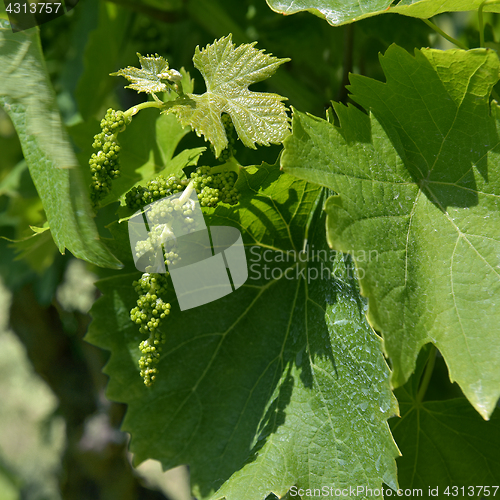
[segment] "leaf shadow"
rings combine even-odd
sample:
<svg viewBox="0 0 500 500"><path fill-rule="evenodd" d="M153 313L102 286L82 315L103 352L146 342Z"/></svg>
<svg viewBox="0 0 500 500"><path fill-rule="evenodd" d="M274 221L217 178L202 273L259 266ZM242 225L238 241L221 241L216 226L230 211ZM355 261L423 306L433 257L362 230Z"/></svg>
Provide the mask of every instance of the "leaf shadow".
<svg viewBox="0 0 500 500"><path fill-rule="evenodd" d="M256 442L250 452L250 456L246 463L250 463L258 458L258 453L266 443L269 436L276 432L277 428L285 423L286 419L286 410L291 400L295 383L295 381L291 373L292 366L288 365L286 376L280 386L276 397L265 413L256 431Z"/></svg>

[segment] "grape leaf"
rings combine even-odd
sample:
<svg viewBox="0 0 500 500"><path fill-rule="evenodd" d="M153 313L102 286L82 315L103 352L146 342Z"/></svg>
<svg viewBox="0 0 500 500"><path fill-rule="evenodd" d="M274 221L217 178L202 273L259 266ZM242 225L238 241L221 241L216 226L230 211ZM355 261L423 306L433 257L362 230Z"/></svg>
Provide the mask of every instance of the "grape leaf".
<svg viewBox="0 0 500 500"><path fill-rule="evenodd" d="M283 101L287 99L276 94L250 91L247 86L270 77L278 67L290 59L279 59L254 48L256 42L235 47L229 35L218 40L201 50L197 46L193 59L194 65L201 73L206 83L207 91L201 95L189 93L170 103L164 113L174 113L183 125L190 125L199 135L203 135L214 147L217 158L228 143L221 117L222 112L229 114L241 141L247 147L255 149L255 144L265 145L281 143L289 132L289 121Z"/></svg>
<svg viewBox="0 0 500 500"><path fill-rule="evenodd" d="M413 401L400 401L401 392L397 391L402 414L400 420L390 426L403 456L398 461L398 477L401 488L422 488L426 494L430 486L433 490L438 486L440 494L438 498L448 498L442 494L446 487L465 487L466 494L462 497L478 496L477 488L474 495L470 495L472 486L488 486L498 485L500 480L500 462L498 452L500 444L500 418L495 413L487 423L473 409L465 398L442 401L429 401L417 404Z"/></svg>
<svg viewBox="0 0 500 500"><path fill-rule="evenodd" d="M404 386L395 391L401 409L401 418L389 419L391 429L403 456L397 459L400 489L422 488L425 498L430 486L433 491L438 488L437 498L449 498L444 493L446 487L465 487L465 496L460 489L457 497L478 496L478 491L470 488L476 486L498 485L500 481L500 458L498 452L500 445L500 416L497 411L488 422L483 421L464 397L439 401L418 401L420 376L429 354L424 347L417 361L416 372Z"/></svg>
<svg viewBox="0 0 500 500"><path fill-rule="evenodd" d="M408 16L427 19L443 12L453 12L477 10L484 0L403 0L392 7L393 0L285 0L266 0L270 8L276 12L288 15L303 11L307 11L324 19L331 25L336 26L349 23L380 14L391 13L396 13ZM500 12L500 5L485 5L484 11L495 12Z"/></svg>
<svg viewBox="0 0 500 500"><path fill-rule="evenodd" d="M66 135L57 108L52 87L46 70L37 28L13 34L7 21L0 20L0 103L11 118L20 139L26 161L32 178L43 204L53 239L62 254L66 248L77 257L100 266L118 268L120 264L101 242L91 215L88 193L85 189L78 164Z"/></svg>
<svg viewBox="0 0 500 500"><path fill-rule="evenodd" d="M500 217L498 202L500 194L499 159L499 142L495 117L499 115L496 104L490 112L488 98L492 87L498 79L499 61L494 51L479 49L467 52L456 50L443 52L429 49L416 52L415 57L393 45L380 60L388 83L352 76L352 98L374 114L370 118L354 107L335 106L341 125L340 129L323 120L295 112L293 120L293 136L286 140L282 164L284 170L307 180L331 187L340 195L329 199L326 206L328 239L332 247L357 256L362 294L369 298L369 322L383 334L385 350L393 362L393 385L402 385L413 372L419 349L430 341L439 348L448 366L451 380L457 381L467 397L484 419L490 415L500 394L500 303L494 298L499 294ZM376 258L364 257L371 252Z"/></svg>
<svg viewBox="0 0 500 500"><path fill-rule="evenodd" d="M141 54L137 53L141 65L141 69L134 67L128 67L111 74L111 76L122 76L132 82L130 86L124 87L135 90L138 92L144 92L150 94L155 93L166 92L170 89L162 80L171 79L173 73L169 68L168 61L157 54L154 56L141 56Z"/></svg>
<svg viewBox="0 0 500 500"><path fill-rule="evenodd" d="M389 372L382 355L380 338L369 328L355 282L342 255L327 250L320 188L280 173L278 166L263 165L240 173L241 202L235 207L219 206L208 214L210 225L232 225L243 230L249 265L249 279L242 287L217 302L181 312L171 296L172 311L165 325L167 340L159 365L160 372L153 388L146 389L137 369L139 334L128 314L137 299L131 284L137 274L121 275L98 282L104 296L92 308L93 321L86 339L112 352L105 370L110 376L107 397L128 403L128 411L122 428L132 434L131 447L136 464L151 457L161 461L165 469L188 463L196 498L239 500L265 498L271 491L281 497L291 488L344 488L361 485L379 489L383 482L396 488L395 459L398 453L388 429L386 419L398 411L389 387ZM298 254L308 240L311 254ZM336 271L334 279L325 270ZM313 498L305 492L301 498Z"/></svg>

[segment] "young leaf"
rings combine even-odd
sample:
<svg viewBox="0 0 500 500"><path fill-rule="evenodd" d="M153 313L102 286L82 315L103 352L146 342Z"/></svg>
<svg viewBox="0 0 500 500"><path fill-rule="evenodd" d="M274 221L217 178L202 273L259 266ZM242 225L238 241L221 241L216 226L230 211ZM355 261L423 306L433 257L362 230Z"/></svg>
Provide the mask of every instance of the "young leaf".
<svg viewBox="0 0 500 500"><path fill-rule="evenodd" d="M282 498L291 487L312 488L364 485L376 489L384 483L396 487L395 455L399 454L387 427L387 418L398 411L389 387L389 372L382 355L380 338L367 325L356 285L342 256L326 248L320 188L286 175L281 175L278 166L263 165L253 172L241 171L241 201L233 208L219 206L210 214L210 225L232 225L244 231L250 278L242 287L219 301L181 312L175 305L175 296L166 297L175 306L164 326L167 339L159 365L160 375L152 388L146 388L137 373L139 333L128 314L138 298L130 284L137 275L121 276L99 282L104 294L91 311L94 319L86 339L113 352L105 371L111 376L107 396L129 404L123 428L132 434L131 448L137 463L151 457L161 461L165 468L189 463L195 497L202 499L252 500L266 498L271 491ZM299 253L309 241L309 258ZM326 270L335 271L333 278Z"/></svg>
<svg viewBox="0 0 500 500"><path fill-rule="evenodd" d="M500 373L497 366L500 353L500 303L496 298L500 292L499 260L500 250L500 142L497 131L498 109L495 105L490 115L489 95L498 78L500 64L495 52L488 50L458 51L421 50L413 57L397 46L391 46L381 61L388 83L382 83L363 77L352 77L353 99L373 112L372 118L353 107L334 106L342 126L338 128L321 119L294 112L292 136L286 141L282 164L284 170L307 180L331 187L340 195L329 199L326 206L328 239L333 248L354 254L371 251L378 259L357 259L362 293L369 298L369 321L383 334L385 348L393 363L393 384L402 385L412 373L419 350L426 343L433 342L445 357L452 380L457 381L467 397L485 419L490 415L500 394Z"/></svg>
<svg viewBox="0 0 500 500"><path fill-rule="evenodd" d="M255 144L265 145L281 143L289 132L289 120L283 102L285 98L275 94L249 91L248 86L271 76L279 66L290 59L279 59L254 48L255 42L251 44L243 44L236 48L228 35L201 50L197 47L193 59L195 67L202 73L208 91L201 95L187 94L168 105L164 113L174 113L183 125L190 125L199 135L203 135L214 146L217 157L227 147L228 142L221 118L222 113L229 114L240 139L246 147L255 148Z"/></svg>
<svg viewBox="0 0 500 500"><path fill-rule="evenodd" d="M126 87L140 92L144 92L150 94L164 92L168 91L169 87L161 80L171 79L172 73L169 69L168 62L162 57L157 54L154 56L142 56L137 52L141 66L141 70L135 67L128 67L111 74L111 76L123 76L132 83Z"/></svg>

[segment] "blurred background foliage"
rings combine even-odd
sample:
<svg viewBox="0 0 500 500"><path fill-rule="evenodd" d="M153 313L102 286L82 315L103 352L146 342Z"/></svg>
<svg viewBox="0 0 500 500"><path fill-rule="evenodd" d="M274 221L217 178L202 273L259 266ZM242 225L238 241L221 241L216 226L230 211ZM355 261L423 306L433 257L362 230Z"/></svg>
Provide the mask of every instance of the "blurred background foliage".
<svg viewBox="0 0 500 500"><path fill-rule="evenodd" d="M108 355L82 341L89 322L88 311L97 294L93 281L107 272L58 253L48 231L34 236L30 226L42 227L45 221L43 208L28 171L17 135L6 113L0 107L0 280L0 500L20 499L162 499L185 500L190 498L186 467L163 473L157 463L147 463L133 471L127 452L127 436L118 430L125 408L104 398L106 377L100 373ZM277 56L292 58L269 80L254 86L255 90L273 91L288 97L288 105L323 117L331 100L348 102L348 74L354 72L383 80L378 58L393 42L413 53L414 48L432 46L444 49L453 47L419 20L395 15L378 16L339 28L307 13L285 16L272 12L264 0L83 0L67 14L39 27L47 68L57 96L57 103L82 167L86 171L92 137L107 107L126 109L143 97L123 88L125 82L108 74L121 68L137 65L137 51L143 55L157 53L167 58L172 68L186 68L195 79L195 92L203 92L204 82L192 63L193 50L231 32L235 43L258 41L257 47ZM471 48L479 45L476 14L443 14L434 20L441 28ZM444 399L454 397L461 392L448 382L445 363L439 358L427 399ZM275 162L279 146L241 152L240 163ZM486 14L486 42L496 51L500 34L498 16ZM205 144L191 133L180 142L179 150Z"/></svg>

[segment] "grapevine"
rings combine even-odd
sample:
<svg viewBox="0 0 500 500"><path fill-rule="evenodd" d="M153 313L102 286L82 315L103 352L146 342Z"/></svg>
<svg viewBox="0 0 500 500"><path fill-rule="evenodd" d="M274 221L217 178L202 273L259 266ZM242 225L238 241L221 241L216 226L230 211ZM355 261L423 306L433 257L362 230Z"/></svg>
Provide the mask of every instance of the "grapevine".
<svg viewBox="0 0 500 500"><path fill-rule="evenodd" d="M141 260L147 271L133 285L138 297L136 305L130 312L131 321L139 326L140 333L149 337L138 345L141 355L138 363L141 376L148 387L152 385L159 372L157 365L160 358L161 344L165 342L165 335L159 329L162 322L170 312L172 305L163 299L168 289L168 272L164 273L159 265L158 254L162 256L160 265L172 266L179 263L180 258L176 250L175 225L182 227L183 234L196 230L195 220L191 217L194 207L189 195L195 190L201 207L215 207L221 202L233 205L238 202L239 196L235 186L239 164L233 159L234 147L233 127L230 118L224 114L223 122L230 139L219 160L227 162L215 167L202 166L195 169L187 179L173 175L165 177L162 173L144 185L133 186L125 195L124 199L128 209L137 210L148 206L149 233L146 239L137 241L134 250L136 260ZM118 133L124 130L126 125L137 112L147 107L163 108L164 103L152 92L154 100L131 108L125 112L109 109L101 123L101 132L95 136L93 146L98 152L93 153L89 161L92 176L91 200L95 209L101 200L110 192L112 181L120 175L118 159L120 148L117 139ZM164 72L158 78L164 79L166 61L162 60L158 68ZM142 58L141 62L150 63L152 58ZM181 89L179 80L175 90ZM177 198L169 198L179 194Z"/></svg>
<svg viewBox="0 0 500 500"><path fill-rule="evenodd" d="M272 11L250 5L247 12L218 0L165 10L149 4L97 9L87 1L78 16L40 30L26 29L12 10L0 23L0 125L3 268L0 282L13 290L8 322L18 337L5 337L4 371L9 375L18 363L8 346L22 340L32 363L60 400L69 440L62 466L75 465L50 494L13 447L0 454L0 480L13 498L44 489L47 497L77 497L85 483L119 498L124 484L131 496L148 496L126 461L118 465L117 429L122 413L101 400L105 377L95 376L103 353L78 348L86 319L74 301L83 294L82 279L95 280L72 264L90 262L100 292L88 291L91 321L85 341L111 352L106 366L108 398L128 406L122 430L130 433L134 465L148 459L160 460L164 470L187 463L193 498L230 500L351 495L363 498L405 495L495 494L499 484L500 310L500 214L499 0L390 2L367 8L340 2L266 0ZM98 447L78 431L83 418L91 431L105 424ZM214 41L211 33L220 33L232 25L237 39L260 39L237 46L229 35ZM99 447L103 465L90 471L85 462ZM81 20L92 19L92 37L83 37ZM65 298L56 287L65 266ZM52 343L65 366L49 358ZM190 64L187 43L198 41ZM104 481L110 463L117 481ZM75 393L79 394L77 422L73 417ZM138 49L147 56L129 62ZM267 39L274 56L260 45ZM168 50L168 61L154 50ZM170 24L182 18L182 30ZM260 146L278 145L265 152Z"/></svg>
<svg viewBox="0 0 500 500"><path fill-rule="evenodd" d="M157 377L161 346L166 337L160 330L161 323L170 312L172 306L163 299L167 291L169 274L165 267L177 265L181 259L177 247L176 232L188 234L198 228L193 214L196 205L190 195L195 191L200 207L213 208L223 203L233 206L238 203L239 195L236 186L240 166L235 157L235 130L246 147L255 147L255 143L262 144L279 143L288 133L289 121L280 95L251 93L247 88L251 81L237 83L249 109L263 99L272 99L275 104L271 113L267 110L261 117L257 111L242 115L244 101L235 98L235 89L227 75L218 75L217 93L211 92L210 96L184 93L181 72L169 68L168 61L158 55L144 57L138 54L141 68L129 67L112 74L125 77L130 83L129 88L149 94L153 99L122 112L109 109L101 123L101 132L95 136L93 146L98 151L93 153L89 161L92 178L91 200L95 210L110 191L112 183L120 174L118 161L120 148L116 137L140 110L153 107L164 113L173 113L183 126L191 125L198 135L203 135L211 144L212 151L220 164L216 166L205 165L198 167L187 176L160 174L145 184L133 186L125 194L123 200L128 208L147 215L149 225L147 236L134 242L132 249L136 263L145 273L133 285L138 295L136 305L130 312L131 321L139 326L140 333L149 337L140 343L141 357L139 361L140 374L146 386L151 386ZM195 66L215 50L229 51L228 56L238 58L229 35L195 54ZM262 54L251 46L244 47L252 57L276 67L286 61ZM177 93L177 99L162 101L158 94L173 92ZM273 73L273 69L255 73L255 82ZM193 101L204 117L193 121ZM208 88L211 82L205 78Z"/></svg>

